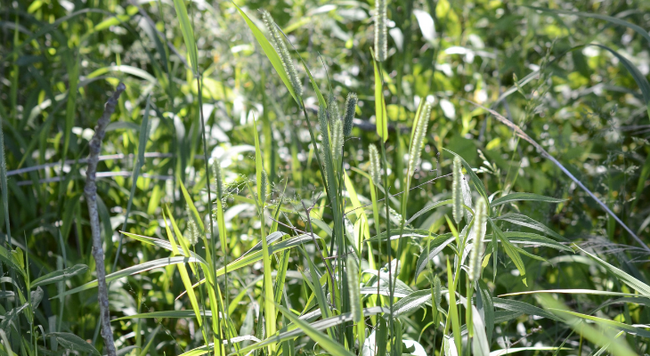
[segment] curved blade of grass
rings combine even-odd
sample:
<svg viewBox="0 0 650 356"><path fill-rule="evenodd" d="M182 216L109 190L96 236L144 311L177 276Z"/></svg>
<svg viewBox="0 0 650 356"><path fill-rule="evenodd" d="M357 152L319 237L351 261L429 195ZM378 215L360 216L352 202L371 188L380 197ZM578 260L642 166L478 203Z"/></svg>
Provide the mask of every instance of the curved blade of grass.
<svg viewBox="0 0 650 356"><path fill-rule="evenodd" d="M106 276L106 281L111 282L120 278L141 273L147 271L154 269L176 264L182 264L194 262L199 264L202 261L194 257L175 256L177 257L171 257L152 260L114 272ZM97 280L95 280L50 298L53 299L74 294L97 287Z"/></svg>
<svg viewBox="0 0 650 356"><path fill-rule="evenodd" d="M503 215L496 218L490 218L490 220L497 221L505 221L517 225L525 227L545 233L561 241L569 241L557 233L543 224L525 215L517 213L508 213Z"/></svg>
<svg viewBox="0 0 650 356"><path fill-rule="evenodd" d="M282 64L282 62L278 54L273 46L266 38L262 31L257 27L243 10L236 4L232 1L233 5L237 8L238 12L240 13L267 57L285 85L291 95L299 106L302 107L301 102L295 92L287 74Z"/></svg>
<svg viewBox="0 0 650 356"><path fill-rule="evenodd" d="M464 158L452 151L445 148L443 150L450 153L455 157L459 157L462 164L465 168L470 177L470 179L480 194L489 202L489 199L484 187L483 183L473 170L471 166L464 160Z"/></svg>
<svg viewBox="0 0 650 356"><path fill-rule="evenodd" d="M481 315L477 308L472 304L472 316L474 336L472 339L472 347L473 355L478 356L489 356L490 354L489 342L488 341L485 329L485 324Z"/></svg>
<svg viewBox="0 0 650 356"><path fill-rule="evenodd" d="M495 351L490 352L489 356L501 356L520 352L527 351L558 351L571 350L570 348L554 347L523 347L519 348L511 348Z"/></svg>
<svg viewBox="0 0 650 356"><path fill-rule="evenodd" d="M544 12L548 12L556 14L570 15L588 18L593 18L607 21L616 25L624 26L629 28L635 31L650 43L650 35L648 31L636 25L622 19L610 16L598 14L591 13L570 11L554 9L542 8L541 7L522 5L525 7L536 10Z"/></svg>
<svg viewBox="0 0 650 356"><path fill-rule="evenodd" d="M284 251L301 245L305 243L312 242L314 237L319 238L318 236L313 236L304 234L306 235L301 235L276 243L275 245L269 246L269 255ZM263 258L263 251L255 251L255 252L242 257L232 262L227 265L227 271L230 273L241 268L251 265L259 261ZM226 269L225 267L221 267L215 271L215 278L223 275ZM205 283L205 279L203 279L193 285L194 288L201 284ZM179 295L180 298L182 296L186 293L184 292Z"/></svg>
<svg viewBox="0 0 650 356"><path fill-rule="evenodd" d="M492 207L516 201L531 201L551 203L559 203L564 201L567 199L561 199L540 195L532 193L526 193L521 192L517 193L512 193L494 200L490 203L490 207Z"/></svg>
<svg viewBox="0 0 650 356"><path fill-rule="evenodd" d="M603 346L609 342L608 351L615 356L631 356L635 354L626 343L624 339L617 339L613 337L612 333L607 332L608 328L602 329L597 329L586 323L580 322L582 319L572 314L563 303L545 294L540 294L535 297L541 305L546 309L553 312L560 320L568 325L575 331L591 342L599 346Z"/></svg>
<svg viewBox="0 0 650 356"><path fill-rule="evenodd" d="M89 267L83 264L82 264L78 264L61 270L54 271L36 279L31 282L30 287L33 288L50 284L55 283L69 279L81 273L85 272Z"/></svg>
<svg viewBox="0 0 650 356"><path fill-rule="evenodd" d="M409 225L416 219L422 215L441 206L450 205L453 203L452 199L442 201L433 203L427 203L427 205L408 219L407 224L408 225Z"/></svg>
<svg viewBox="0 0 650 356"><path fill-rule="evenodd" d="M454 343L459 354L462 354L462 340L460 324L460 320L458 311L458 307L456 303L456 299L455 290L456 284L452 275L452 269L448 259L447 262L447 272L449 291L449 309L448 316L445 329L445 332L449 330L449 325L450 323L454 340ZM457 278L461 278L458 275Z"/></svg>
<svg viewBox="0 0 650 356"><path fill-rule="evenodd" d="M595 261L609 272L615 276L624 283L644 296L650 298L650 286L646 284L622 270L612 265L601 259L595 255L588 252L579 247L576 246L578 250L585 254Z"/></svg>
<svg viewBox="0 0 650 356"><path fill-rule="evenodd" d="M527 295L539 293L547 293L570 294L580 294L595 295L610 296L633 297L638 296L637 294L617 292L605 291L600 290L580 289L551 289L547 290L543 290L527 291L516 292L499 295L499 297L513 296L520 295Z"/></svg>
<svg viewBox="0 0 650 356"><path fill-rule="evenodd" d="M191 24L184 1L185 0L173 0L175 9L176 11L184 41L190 58L190 64L194 75L199 75L198 68L198 53L196 43Z"/></svg>
<svg viewBox="0 0 650 356"><path fill-rule="evenodd" d="M139 313L118 318L110 320L113 322L122 320L139 319L150 319L154 318L158 319L162 318L177 319L191 318L191 317L195 316L195 312L191 310L169 310L167 311L160 311L143 313ZM201 315L211 317L213 312L209 310L205 310L200 312Z"/></svg>

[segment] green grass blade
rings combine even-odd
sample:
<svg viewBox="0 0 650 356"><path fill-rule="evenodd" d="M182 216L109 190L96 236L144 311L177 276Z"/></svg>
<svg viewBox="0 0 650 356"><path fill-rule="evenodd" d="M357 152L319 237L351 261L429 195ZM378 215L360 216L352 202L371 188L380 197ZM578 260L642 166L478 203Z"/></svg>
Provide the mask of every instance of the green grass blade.
<svg viewBox="0 0 650 356"><path fill-rule="evenodd" d="M516 201L530 201L552 203L559 203L564 201L567 199L561 199L530 193L520 193L512 193L494 200L490 203L490 207L493 207Z"/></svg>
<svg viewBox="0 0 650 356"><path fill-rule="evenodd" d="M267 57L290 93L298 105L302 108L301 101L295 92L287 74L283 66L280 58L274 47L270 43L262 32L239 6L232 2L242 16Z"/></svg>
<svg viewBox="0 0 650 356"><path fill-rule="evenodd" d="M459 354L462 354L462 340L460 320L458 309L456 302L455 288L456 284L452 275L452 269L448 259L447 262L447 273L449 289L449 309L447 321L446 332L449 328L449 324L451 324L451 327L455 345L457 349ZM458 279L461 276L457 276Z"/></svg>
<svg viewBox="0 0 650 356"><path fill-rule="evenodd" d="M325 350L333 355L342 356L355 356L350 352L344 346L336 342L332 339L315 328L310 324L302 320L296 316L290 311L279 305L276 306L282 314L299 328L314 341L318 343Z"/></svg>
<svg viewBox="0 0 650 356"><path fill-rule="evenodd" d="M173 0L175 9L176 11L184 41L190 58L190 64L194 75L199 75L198 68L198 53L196 43L191 24L185 4L184 0Z"/></svg>
<svg viewBox="0 0 650 356"><path fill-rule="evenodd" d="M373 54L374 75L375 85L374 83L375 92L375 107L376 127L377 133L383 142L386 142L388 139L388 122L387 113L383 91L383 79L381 76L381 69Z"/></svg>

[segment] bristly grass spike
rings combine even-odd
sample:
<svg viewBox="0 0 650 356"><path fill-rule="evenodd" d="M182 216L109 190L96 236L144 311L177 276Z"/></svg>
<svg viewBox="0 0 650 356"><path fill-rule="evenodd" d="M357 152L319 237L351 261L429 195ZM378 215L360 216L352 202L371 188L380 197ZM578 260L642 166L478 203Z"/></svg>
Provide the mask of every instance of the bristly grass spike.
<svg viewBox="0 0 650 356"><path fill-rule="evenodd" d="M345 106L345 110L343 118L344 118L344 123L343 132L345 137L349 137L352 131L353 121L358 100L357 94L352 92L347 95Z"/></svg>
<svg viewBox="0 0 650 356"><path fill-rule="evenodd" d="M375 53L377 62L382 62L386 60L387 56L388 47L387 46L387 0L375 0Z"/></svg>
<svg viewBox="0 0 650 356"><path fill-rule="evenodd" d="M462 203L463 205L462 194L462 181L463 177L462 175L460 158L456 156L453 161L453 180L452 187L453 217L456 224L459 224L463 216L463 210Z"/></svg>
<svg viewBox="0 0 650 356"><path fill-rule="evenodd" d="M484 238L486 233L487 223L487 204L485 198L481 197L477 202L475 209L475 214L474 225L472 229L473 235L473 246L469 263L469 281L474 282L481 277L481 263L480 259L482 258L484 246Z"/></svg>
<svg viewBox="0 0 650 356"><path fill-rule="evenodd" d="M372 179L374 184L381 184L381 168L379 154L377 147L373 144L370 144L368 148L369 153L370 169L370 175Z"/></svg>
<svg viewBox="0 0 650 356"><path fill-rule="evenodd" d="M272 17L268 11L262 10L261 12L263 21L272 38L273 43L276 48L285 70L289 77L292 86L297 96L301 97L303 93L303 88L292 59L282 36L278 30Z"/></svg>

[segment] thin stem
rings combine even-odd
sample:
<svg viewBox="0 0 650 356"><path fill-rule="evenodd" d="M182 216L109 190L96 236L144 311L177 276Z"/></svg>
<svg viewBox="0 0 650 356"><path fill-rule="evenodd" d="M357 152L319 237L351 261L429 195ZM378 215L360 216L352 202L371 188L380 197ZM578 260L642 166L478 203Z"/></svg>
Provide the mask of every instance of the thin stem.
<svg viewBox="0 0 650 356"><path fill-rule="evenodd" d="M93 246L93 251L92 253L96 263L96 267L98 283L98 296L102 329L102 336L105 342L106 352L107 356L116 356L116 350L110 325L110 316L107 284L104 257L103 244L100 227L97 204L97 197L96 176L98 160L101 149L102 141L105 135L106 128L115 109L120 95L126 88L124 84L119 83L112 97L107 102L103 114L98 121L95 128L95 132L89 144L89 154L86 184L84 190L89 212L89 217L92 234Z"/></svg>

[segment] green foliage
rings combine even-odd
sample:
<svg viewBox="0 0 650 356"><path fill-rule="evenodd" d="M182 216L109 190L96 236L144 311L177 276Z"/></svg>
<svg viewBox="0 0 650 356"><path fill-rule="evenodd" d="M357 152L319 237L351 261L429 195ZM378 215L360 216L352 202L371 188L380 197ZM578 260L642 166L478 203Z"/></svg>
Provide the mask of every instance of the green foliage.
<svg viewBox="0 0 650 356"><path fill-rule="evenodd" d="M88 141L105 101L120 80L127 86L107 131L98 174L98 205L106 252L113 332L121 355L370 355L649 354L650 292L648 265L650 146L648 139L650 88L648 84L648 3L643 1L556 2L525 6L503 1L461 3L445 0L339 1L137 2L108 1L11 1L0 7L0 189L0 355L41 355L98 354L104 349L97 328L99 311L87 213L83 196Z"/></svg>

